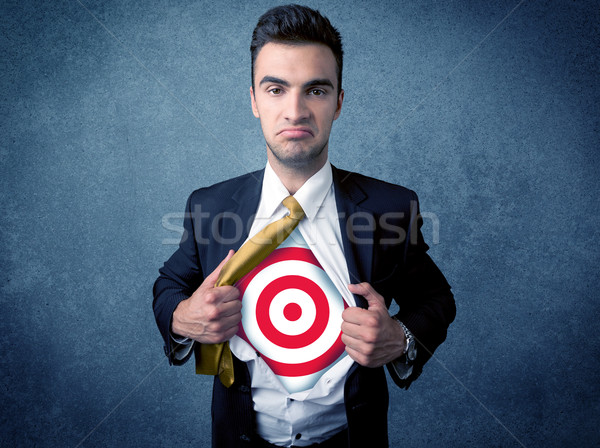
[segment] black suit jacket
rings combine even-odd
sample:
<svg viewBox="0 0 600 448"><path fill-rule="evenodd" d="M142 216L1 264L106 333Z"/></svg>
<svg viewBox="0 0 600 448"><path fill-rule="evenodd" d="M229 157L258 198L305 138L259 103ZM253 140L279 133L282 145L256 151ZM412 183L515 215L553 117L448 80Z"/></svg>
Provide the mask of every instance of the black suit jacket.
<svg viewBox="0 0 600 448"><path fill-rule="evenodd" d="M448 327L455 317L455 306L450 287L442 274L427 254L428 247L422 237L417 194L406 188L332 167L334 187L344 251L351 283L368 282L385 298L387 306L395 299L400 309L397 317L410 329L418 343L418 358L410 378L401 381L390 368L392 379L401 387L406 387L419 376L423 366L437 347L445 340ZM154 286L154 310L157 323L165 342L165 352L172 364L181 364L173 357L174 347L170 335L171 317L179 302L191 295L204 279L225 257L230 249L238 249L246 239L259 203L264 169L193 192L187 202L183 236L179 248L164 265ZM387 446L387 427L383 428L381 420L387 421L387 387L382 369L369 369L355 364L348 376L346 384L346 402L350 437L353 443L362 440L373 446ZM231 424L236 409L249 407L248 415L252 408L247 368L236 360L236 384L227 390L216 379L213 391L213 445L221 432L231 433ZM246 427L241 434L235 434L236 443L246 438L252 440L252 417L240 416L239 427ZM372 438L374 425L386 433L379 444ZM355 295L357 305L366 307L365 299ZM359 434L358 426L369 428L370 434ZM223 439L218 446L226 446Z"/></svg>

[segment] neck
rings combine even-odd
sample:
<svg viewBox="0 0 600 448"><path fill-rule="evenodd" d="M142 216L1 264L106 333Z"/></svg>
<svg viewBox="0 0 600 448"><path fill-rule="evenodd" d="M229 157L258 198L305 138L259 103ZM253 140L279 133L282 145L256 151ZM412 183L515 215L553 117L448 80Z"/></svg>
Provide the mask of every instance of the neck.
<svg viewBox="0 0 600 448"><path fill-rule="evenodd" d="M311 163L301 166L288 166L283 164L275 157L268 153L268 160L273 170L290 194L293 195L301 188L304 183L322 168L325 164L327 160L327 157L315 160Z"/></svg>

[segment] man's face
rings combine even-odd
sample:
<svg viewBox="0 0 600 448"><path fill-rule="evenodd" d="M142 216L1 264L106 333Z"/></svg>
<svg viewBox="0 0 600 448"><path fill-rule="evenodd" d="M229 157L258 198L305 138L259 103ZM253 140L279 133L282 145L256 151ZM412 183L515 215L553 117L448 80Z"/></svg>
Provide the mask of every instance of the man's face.
<svg viewBox="0 0 600 448"><path fill-rule="evenodd" d="M322 166L327 158L328 141L333 121L338 118L342 105L344 92L337 93L337 81L336 62L332 52L326 45L316 44L290 45L275 43L267 43L259 52L255 61L254 78L255 91L250 88L253 114L260 119L262 129L267 145L269 160L294 169L299 169Z"/></svg>

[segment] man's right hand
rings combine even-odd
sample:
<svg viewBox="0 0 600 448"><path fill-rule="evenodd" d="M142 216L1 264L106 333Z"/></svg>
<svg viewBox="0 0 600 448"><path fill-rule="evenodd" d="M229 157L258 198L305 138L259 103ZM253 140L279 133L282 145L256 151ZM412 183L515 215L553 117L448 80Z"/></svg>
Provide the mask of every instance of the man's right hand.
<svg viewBox="0 0 600 448"><path fill-rule="evenodd" d="M235 251L231 250L228 255L210 275L205 278L203 282L189 298L181 301L173 313L171 329L173 334L189 338L204 344L213 344L227 341L237 333L242 316L241 312L242 304L239 298L239 290L233 286L214 287L220 272L226 262L230 259Z"/></svg>

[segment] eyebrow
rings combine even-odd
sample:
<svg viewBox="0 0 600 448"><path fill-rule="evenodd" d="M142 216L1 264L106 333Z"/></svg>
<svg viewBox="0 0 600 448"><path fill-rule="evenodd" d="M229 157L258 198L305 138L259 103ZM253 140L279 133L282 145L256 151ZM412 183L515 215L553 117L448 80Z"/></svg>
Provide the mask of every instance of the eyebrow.
<svg viewBox="0 0 600 448"><path fill-rule="evenodd" d="M309 87L322 86L327 86L333 89L333 85L331 81L329 79L323 78L325 79L316 79L308 82L304 84L305 88Z"/></svg>
<svg viewBox="0 0 600 448"><path fill-rule="evenodd" d="M306 88L318 86L328 86L333 89L334 86L330 80L326 78L321 79L315 79L307 82L303 84L303 88ZM289 82L279 78L271 76L264 76L258 85L262 85L266 83L270 83L277 84L281 85L285 87L289 87L290 86Z"/></svg>

